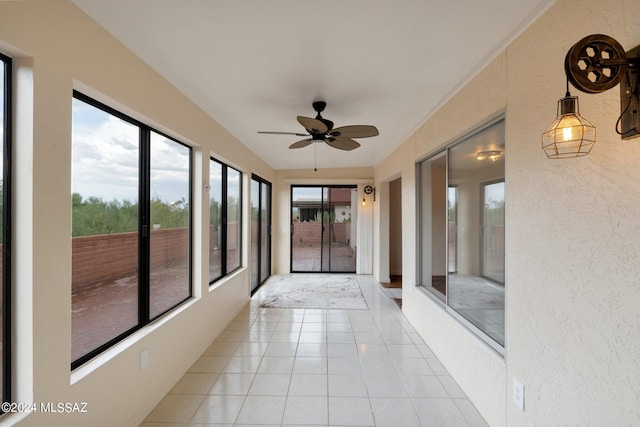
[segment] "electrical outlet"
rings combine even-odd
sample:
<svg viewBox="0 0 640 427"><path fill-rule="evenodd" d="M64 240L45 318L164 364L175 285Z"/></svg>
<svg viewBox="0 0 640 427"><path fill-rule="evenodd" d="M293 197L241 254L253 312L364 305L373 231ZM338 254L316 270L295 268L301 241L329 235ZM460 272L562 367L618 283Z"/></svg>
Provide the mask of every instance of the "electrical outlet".
<svg viewBox="0 0 640 427"><path fill-rule="evenodd" d="M512 396L514 404L522 411L524 412L524 384L517 379L513 377L513 396Z"/></svg>
<svg viewBox="0 0 640 427"><path fill-rule="evenodd" d="M148 365L148 349L145 349L140 352L140 370L141 370L145 369Z"/></svg>

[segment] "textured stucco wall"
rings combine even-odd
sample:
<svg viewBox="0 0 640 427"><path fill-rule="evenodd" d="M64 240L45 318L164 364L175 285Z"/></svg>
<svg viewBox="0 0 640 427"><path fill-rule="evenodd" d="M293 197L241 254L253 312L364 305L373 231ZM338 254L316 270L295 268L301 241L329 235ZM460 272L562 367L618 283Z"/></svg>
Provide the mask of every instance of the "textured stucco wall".
<svg viewBox="0 0 640 427"><path fill-rule="evenodd" d="M507 130L509 149L507 165L507 254L508 287L507 306L507 381L516 376L526 385L526 411L522 413L508 403L507 419L510 425L535 426L539 425L624 426L640 425L640 260L640 215L640 190L636 184L640 178L640 139L621 141L613 130L619 113L619 87L596 96L573 91L580 99L581 113L597 127L598 142L588 157L563 161L552 161L540 154L539 134L553 119L554 103L564 92L563 62L566 51L577 41L588 34L601 33L613 36L628 50L640 43L640 1L584 1L560 1L509 47Z"/></svg>
<svg viewBox="0 0 640 427"><path fill-rule="evenodd" d="M405 277L416 266L415 236L416 228L414 163L503 110L506 117L506 181L507 190L506 223L506 354L504 358L490 349L419 290L412 288L411 280L404 280L404 312L492 426L575 426L640 426L640 266L640 216L636 215L640 206L640 139L621 141L613 130L619 111L619 88L594 96L572 91L580 97L581 113L598 128L598 142L589 156L578 159L549 161L539 146L541 133L555 117L556 102L565 92L563 61L567 50L582 37L596 32L613 36L628 50L640 43L640 1L559 0L430 118L375 170L376 183L400 172L403 179L403 217ZM511 385L513 376L525 384L525 411L521 413L511 401Z"/></svg>

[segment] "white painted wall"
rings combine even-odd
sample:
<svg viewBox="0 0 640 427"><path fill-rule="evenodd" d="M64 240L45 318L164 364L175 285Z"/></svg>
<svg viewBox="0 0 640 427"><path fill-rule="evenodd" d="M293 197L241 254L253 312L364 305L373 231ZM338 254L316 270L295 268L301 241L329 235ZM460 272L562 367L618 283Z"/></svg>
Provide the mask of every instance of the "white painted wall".
<svg viewBox="0 0 640 427"><path fill-rule="evenodd" d="M9 414L1 417L0 425L41 426L137 426L249 299L249 268L242 269L213 289L209 289L206 259L208 248L208 201L201 184L208 175L208 156L213 155L240 168L248 176L253 170L268 179L273 179L273 171L209 117L68 1L34 1L30 2L0 2L0 50L15 58L16 77L15 188L15 238L13 276L15 295L15 397L16 402L88 402L86 414ZM193 146L195 151L194 208L201 221L194 224L194 299L128 338L72 373L70 369L71 324L71 108L74 87ZM139 352L148 348L149 364L145 370L139 371ZM249 217L245 215L245 237ZM245 246L244 261L249 263ZM249 191L244 191L247 205Z"/></svg>
<svg viewBox="0 0 640 427"><path fill-rule="evenodd" d="M598 141L589 157L558 161L548 160L541 149L541 133L555 117L556 103L566 90L563 62L567 50L582 37L595 32L613 36L628 50L640 43L640 3L636 0L559 0L488 65L473 77L374 171L376 183L402 171L403 203L404 268L403 311L492 426L569 426L640 425L640 370L637 363L640 352L640 262L640 216L636 215L640 206L640 139L621 141L613 130L620 111L618 88L596 96L579 93L581 113L597 127ZM501 357L443 310L438 302L411 286L416 266L415 162L504 110L506 114L506 222L507 226L506 245L506 357ZM511 402L511 383L514 376L525 384L525 412L520 412Z"/></svg>

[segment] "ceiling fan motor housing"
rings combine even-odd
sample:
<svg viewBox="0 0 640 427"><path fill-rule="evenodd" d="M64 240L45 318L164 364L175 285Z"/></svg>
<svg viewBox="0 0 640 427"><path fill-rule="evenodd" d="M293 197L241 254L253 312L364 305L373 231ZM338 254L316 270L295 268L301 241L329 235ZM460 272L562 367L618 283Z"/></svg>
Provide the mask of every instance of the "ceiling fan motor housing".
<svg viewBox="0 0 640 427"><path fill-rule="evenodd" d="M326 101L316 101L312 103L313 109L317 112L316 119L319 120L325 124L327 128L327 133L333 129L334 124L332 121L325 119L321 116L321 112L323 112L326 107ZM311 132L313 140L324 140L324 136L326 132Z"/></svg>
<svg viewBox="0 0 640 427"><path fill-rule="evenodd" d="M326 107L326 102L322 101L316 101L312 103L313 110L319 113L321 113Z"/></svg>

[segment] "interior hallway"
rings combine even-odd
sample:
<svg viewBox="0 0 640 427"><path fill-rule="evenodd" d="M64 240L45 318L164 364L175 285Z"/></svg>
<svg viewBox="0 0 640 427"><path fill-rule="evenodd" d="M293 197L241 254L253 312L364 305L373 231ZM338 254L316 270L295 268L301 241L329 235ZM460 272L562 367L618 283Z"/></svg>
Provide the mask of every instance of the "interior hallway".
<svg viewBox="0 0 640 427"><path fill-rule="evenodd" d="M356 276L369 310L293 309L259 308L261 295L269 285L278 281L279 276L274 276L256 293L250 302L149 415L141 427L230 425L415 426L487 426L485 422L443 366L405 318L399 308L379 290L379 284L370 276Z"/></svg>

